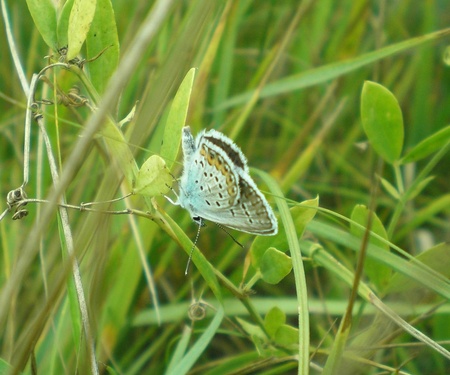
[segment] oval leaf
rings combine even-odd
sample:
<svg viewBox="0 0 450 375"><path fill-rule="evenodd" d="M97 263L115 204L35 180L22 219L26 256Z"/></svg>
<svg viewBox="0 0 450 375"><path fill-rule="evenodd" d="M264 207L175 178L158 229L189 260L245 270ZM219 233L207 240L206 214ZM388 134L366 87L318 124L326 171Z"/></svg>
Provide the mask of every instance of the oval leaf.
<svg viewBox="0 0 450 375"><path fill-rule="evenodd" d="M53 0L27 0L27 5L36 27L41 35L46 44L52 49L55 49L57 45L56 9Z"/></svg>
<svg viewBox="0 0 450 375"><path fill-rule="evenodd" d="M286 316L284 312L278 307L275 307L270 310L267 313L264 320L264 326L266 330L270 337L274 337L276 332L286 321Z"/></svg>
<svg viewBox="0 0 450 375"><path fill-rule="evenodd" d="M116 69L119 61L119 42L113 8L110 0L97 0L95 15L86 38L86 43L87 59L95 59L89 63L90 78L94 86L101 95L103 93L110 78Z"/></svg>
<svg viewBox="0 0 450 375"><path fill-rule="evenodd" d="M262 276L263 280L270 284L275 284L279 283L282 279L288 275L292 269L292 262L290 257L284 253L272 247L271 246L264 254L261 260L260 269Z"/></svg>
<svg viewBox="0 0 450 375"><path fill-rule="evenodd" d="M274 340L278 345L289 348L294 349L299 345L299 330L289 325L283 324L277 331L275 335Z"/></svg>
<svg viewBox="0 0 450 375"><path fill-rule="evenodd" d="M133 193L152 197L158 195L163 194L169 190L168 186L171 186L173 178L169 172L163 159L157 155L152 155L142 166L138 173L133 189Z"/></svg>
<svg viewBox="0 0 450 375"><path fill-rule="evenodd" d="M72 60L78 55L85 40L95 14L96 0L74 0L74 3L70 13L68 29L68 45L67 60Z"/></svg>
<svg viewBox="0 0 450 375"><path fill-rule="evenodd" d="M393 94L384 87L376 83L367 81L364 85L361 98L361 117L364 130L375 151L387 162L392 164L399 159L402 150L404 137L404 131L402 113L397 100Z"/></svg>

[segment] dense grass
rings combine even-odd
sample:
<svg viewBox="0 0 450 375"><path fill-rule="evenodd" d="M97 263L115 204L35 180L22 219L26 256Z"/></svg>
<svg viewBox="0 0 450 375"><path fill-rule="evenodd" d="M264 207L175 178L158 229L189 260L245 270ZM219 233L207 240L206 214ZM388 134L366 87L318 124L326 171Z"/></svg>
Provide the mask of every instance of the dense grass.
<svg viewBox="0 0 450 375"><path fill-rule="evenodd" d="M332 374L446 374L450 366L450 299L449 91L449 37L450 7L446 1L229 1L113 1L114 18L107 0L99 0L93 25L79 54L73 38L83 34L82 21L67 34L69 13L57 8L58 22L50 1L2 1L3 17L0 75L0 172L1 212L7 209L6 196L23 183L25 121L32 116L29 181L24 189L28 197L49 200L11 209L0 223L0 373L85 374L97 372L111 374L245 374L327 373ZM258 237L231 231L244 250L212 222L202 228L188 276L183 275L197 227L182 208L172 205L159 193L173 194L165 188L169 170L177 178L181 175L180 129L186 122L196 135L203 128L215 128L235 140L250 161L253 176L277 213L281 232L275 237ZM148 185L156 190L113 203L66 209L62 202L80 207L81 202L102 202L129 194L140 177L137 169L152 155L160 156L168 166ZM35 89L38 117L28 111L24 87L44 66L62 61L57 50L69 43L68 59L77 55L88 60L83 64L49 68ZM27 208L29 215L18 221L11 220L15 211ZM16 49L21 65L10 57ZM27 80L20 79L21 68Z"/></svg>

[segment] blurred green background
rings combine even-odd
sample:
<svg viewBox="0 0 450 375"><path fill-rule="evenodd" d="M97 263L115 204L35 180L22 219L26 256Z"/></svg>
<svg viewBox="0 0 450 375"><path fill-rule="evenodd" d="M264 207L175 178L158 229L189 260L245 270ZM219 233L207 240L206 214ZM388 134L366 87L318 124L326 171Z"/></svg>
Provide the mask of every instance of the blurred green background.
<svg viewBox="0 0 450 375"><path fill-rule="evenodd" d="M161 142L173 142L163 134L175 94L190 68L196 68L187 118L194 134L205 128L215 128L235 140L253 167L270 173L290 207L319 196L319 210L303 235L293 212L305 270L297 268L276 284L266 282L254 260L255 254L272 246L287 256L292 251L283 231L275 238L259 239L237 231L232 233L244 250L212 222L202 229L197 245L209 262L199 273L193 263L188 276L184 276L187 255L197 230L188 213L159 196L153 198L136 196L110 205L98 205L99 210L136 209L144 216L67 211L90 324L90 337L86 337L63 225L56 209L43 224L44 204L27 204L28 217L13 222L9 212L0 223L0 356L2 373L85 374L97 371L107 374L155 374L170 373L265 374L320 373L333 352L342 362L331 366L332 373L361 374L390 373L421 374L448 374L449 359L392 323L392 314L381 315L364 297L356 301L347 350L339 353L333 345L340 337L337 330L348 303L362 237L348 223L358 205L375 207L380 233L386 228L384 238L417 260L410 260L380 243L369 254L361 281L392 309L432 341L449 348L450 194L448 139L450 64L449 38L450 4L446 1L221 1L199 0L188 1L98 0L95 26L78 56L88 59L80 75L60 67L49 70L37 87L35 101L43 101L42 114L60 174L65 173L67 160L75 155L81 159L64 191L67 203L100 202L128 194L132 188L117 160L139 166L150 156L160 154ZM23 183L24 127L27 102L10 49L16 49L27 81L51 61L59 60L58 49L66 46L68 13L64 1L3 1L2 6L0 85L0 192L4 199L0 209L7 210L6 194ZM402 156L438 131L440 147L410 163L380 163L363 130L360 111L362 89L366 80L378 82L392 92L401 107L405 135ZM86 98L92 107L101 106L109 78L127 57L136 65L125 74L113 77L126 80L107 109L117 124L135 109L133 118L121 127L121 139L111 139L98 132L81 155L76 145L93 116L89 107L65 106L61 97L76 85L77 99ZM48 198L53 184L42 134L33 120L31 128L30 176L26 191L29 198ZM298 301L302 299L309 305L309 348L299 348ZM271 182L251 173L278 214ZM140 33L150 25L156 27L147 44L134 55ZM175 160L165 160L176 179L181 175L181 155ZM308 294L299 296L298 277L302 270ZM309 352L310 365L297 362L302 350ZM134 160L123 160L121 147L128 147ZM226 307L223 321L220 306ZM286 211L279 218L285 224ZM44 10L54 8L54 16ZM180 140L173 138L174 149Z"/></svg>

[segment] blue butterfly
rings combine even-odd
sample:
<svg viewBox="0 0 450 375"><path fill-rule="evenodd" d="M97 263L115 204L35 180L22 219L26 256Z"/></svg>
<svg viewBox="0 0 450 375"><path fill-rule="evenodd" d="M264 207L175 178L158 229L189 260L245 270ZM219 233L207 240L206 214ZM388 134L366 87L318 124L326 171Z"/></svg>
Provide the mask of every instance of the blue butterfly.
<svg viewBox="0 0 450 375"><path fill-rule="evenodd" d="M271 207L250 176L245 156L232 140L216 130L201 131L194 140L189 125L182 129L182 146L184 157L183 164L184 168L179 185L179 195L177 203L188 211L192 219L200 226L204 225L204 220L208 220L233 229L257 235L275 235L278 230L277 220Z"/></svg>

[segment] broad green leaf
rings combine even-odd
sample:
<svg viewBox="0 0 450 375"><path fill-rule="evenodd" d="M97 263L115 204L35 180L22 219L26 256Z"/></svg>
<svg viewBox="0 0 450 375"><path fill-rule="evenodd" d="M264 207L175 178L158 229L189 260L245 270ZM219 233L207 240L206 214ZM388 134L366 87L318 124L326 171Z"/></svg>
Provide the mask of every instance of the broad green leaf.
<svg viewBox="0 0 450 375"><path fill-rule="evenodd" d="M53 0L27 0L27 5L36 27L41 35L46 44L52 49L57 49L57 26L56 9Z"/></svg>
<svg viewBox="0 0 450 375"><path fill-rule="evenodd" d="M95 10L95 15L86 38L86 43L87 59L91 59L95 58L95 60L89 62L88 66L91 80L98 93L102 94L107 86L109 80L115 71L119 61L119 43L113 7L110 0L97 0L97 4Z"/></svg>
<svg viewBox="0 0 450 375"><path fill-rule="evenodd" d="M259 268L263 255L270 246L284 252L288 251L288 247L285 230L283 225L279 225L279 233L275 236L258 236L254 241L251 248L252 260L252 264L255 268ZM294 224L297 229L297 233L301 233L305 225L314 217L316 210L309 207L317 207L318 198L301 202L300 204L290 209L290 213L292 216Z"/></svg>
<svg viewBox="0 0 450 375"><path fill-rule="evenodd" d="M264 254L261 260L260 266L260 270L262 277L264 281L270 284L277 284L292 271L292 262L290 257L284 253L272 247L270 247Z"/></svg>
<svg viewBox="0 0 450 375"><path fill-rule="evenodd" d="M437 151L443 147L450 142L450 126L448 126L438 131L422 141L406 154L401 160L401 164L404 164L417 161L422 159Z"/></svg>
<svg viewBox="0 0 450 375"><path fill-rule="evenodd" d="M187 113L195 75L195 68L191 68L186 75L181 84L173 100L164 130L163 139L160 151L161 156L167 163L169 169L171 169L176 159L180 146L182 129L186 124Z"/></svg>
<svg viewBox="0 0 450 375"><path fill-rule="evenodd" d="M67 47L68 45L68 36L69 20L71 11L73 6L74 0L68 0L64 5L59 16L58 21L57 32L58 48Z"/></svg>
<svg viewBox="0 0 450 375"><path fill-rule="evenodd" d="M299 344L299 333L298 329L288 325L284 324L277 330L275 334L274 341L279 345L288 348L295 349Z"/></svg>
<svg viewBox="0 0 450 375"><path fill-rule="evenodd" d="M366 134L375 151L387 162L392 164L398 160L402 151L404 135L403 120L402 113L397 100L391 92L379 84L370 81L366 81L362 90L361 103L361 118L363 127Z"/></svg>
<svg viewBox="0 0 450 375"><path fill-rule="evenodd" d="M390 267L382 264L370 258L366 258L365 263L365 272L371 282L380 290L384 289L390 279L391 273ZM357 223L364 227L367 226L369 211L365 205L356 205L351 215L352 221ZM375 213L371 213L372 217L372 221L370 230L386 240L387 238L387 233L381 221ZM370 236L368 242L386 251L389 251L389 246L377 238ZM351 233L360 238L363 238L365 230L357 226L353 223L351 223Z"/></svg>
<svg viewBox="0 0 450 375"><path fill-rule="evenodd" d="M278 307L273 307L272 309L268 311L265 317L264 322L264 326L269 336L273 338L276 332L286 321L286 316L284 312Z"/></svg>
<svg viewBox="0 0 450 375"><path fill-rule="evenodd" d="M84 42L85 42L88 31L94 18L96 6L96 0L74 0L69 19L68 34L68 45L67 60L72 60L78 55Z"/></svg>
<svg viewBox="0 0 450 375"><path fill-rule="evenodd" d="M139 171L133 188L133 193L148 196L154 196L163 194L169 190L168 186L171 186L173 178L169 172L163 159L157 155L152 155L142 166Z"/></svg>
<svg viewBox="0 0 450 375"><path fill-rule="evenodd" d="M318 203L319 199L317 198L306 200L291 209L292 217L293 215L295 225L298 231L299 232L303 232L307 224L313 219L317 212Z"/></svg>
<svg viewBox="0 0 450 375"><path fill-rule="evenodd" d="M256 237L251 246L251 261L254 268L259 269L263 257L268 248L272 247L284 252L288 252L288 247L285 234L284 226L279 226L278 234L274 236L260 236Z"/></svg>

